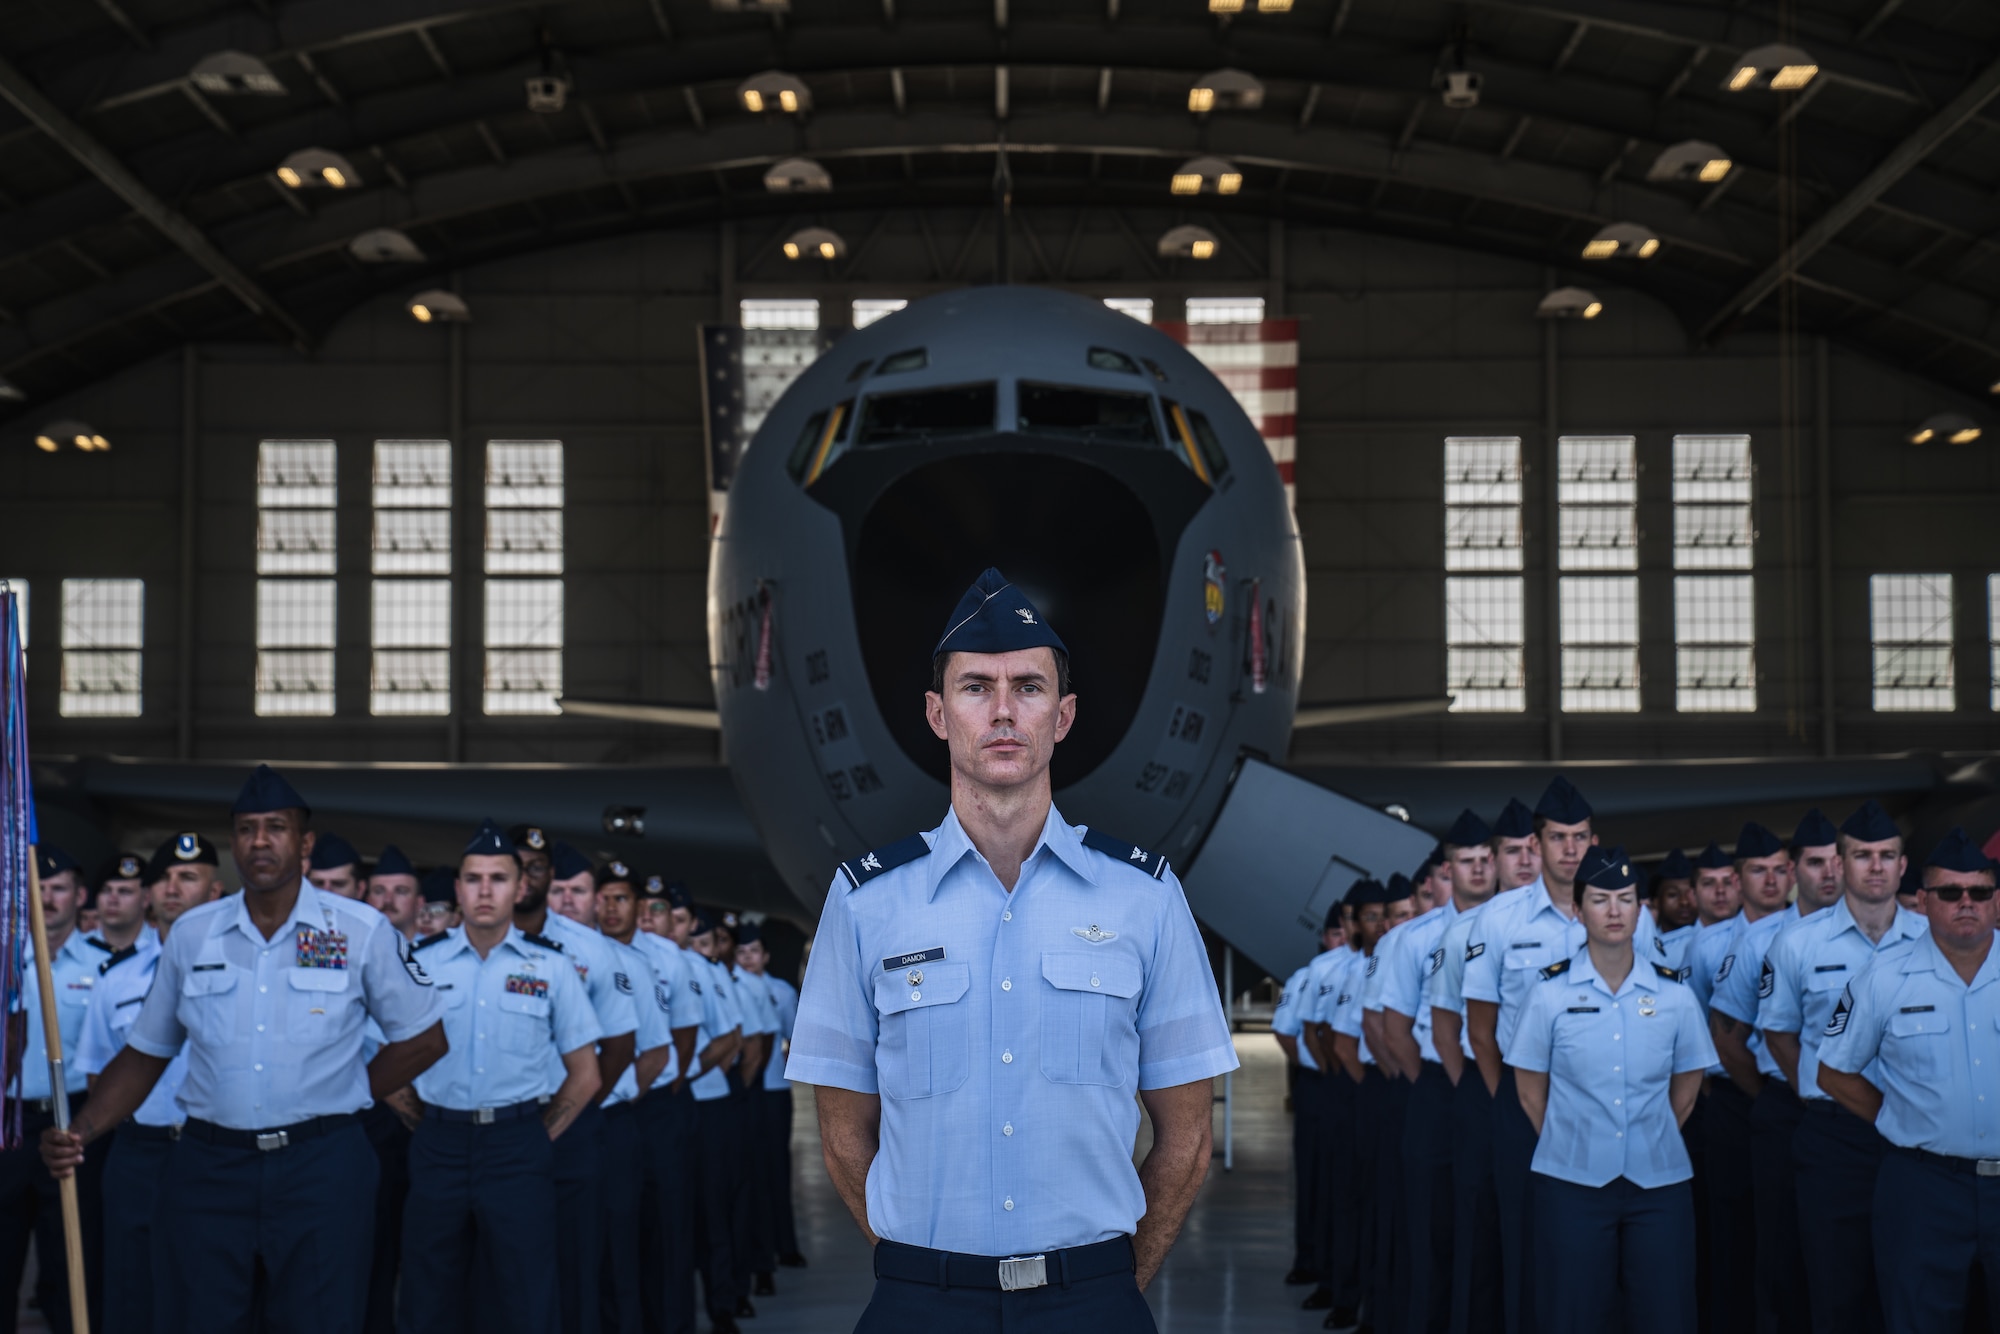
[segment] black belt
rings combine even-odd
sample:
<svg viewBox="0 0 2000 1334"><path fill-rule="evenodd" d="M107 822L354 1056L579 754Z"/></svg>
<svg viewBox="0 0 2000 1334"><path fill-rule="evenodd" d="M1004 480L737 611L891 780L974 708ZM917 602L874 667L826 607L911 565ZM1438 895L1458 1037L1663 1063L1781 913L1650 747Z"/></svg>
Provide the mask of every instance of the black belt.
<svg viewBox="0 0 2000 1334"><path fill-rule="evenodd" d="M424 1117L442 1122L481 1125L512 1121L541 1114L547 1106L548 1098L536 1098L505 1106L462 1110L429 1105L424 1106Z"/></svg>
<svg viewBox="0 0 2000 1334"><path fill-rule="evenodd" d="M182 1127L178 1125L157 1126L128 1121L117 1129L116 1134L119 1139L141 1142L167 1142L178 1141L182 1135Z"/></svg>
<svg viewBox="0 0 2000 1334"><path fill-rule="evenodd" d="M1103 1242L1023 1256L991 1257L943 1251L886 1241L877 1243L874 1253L874 1271L877 1277L937 1286L940 1290L960 1288L1013 1291L1073 1283L1136 1270L1130 1236L1121 1236Z"/></svg>
<svg viewBox="0 0 2000 1334"><path fill-rule="evenodd" d="M183 1136L226 1147L256 1149L267 1153L360 1124L358 1113L347 1113L312 1118L286 1126L260 1130L242 1130L227 1128L199 1118L189 1117L182 1128Z"/></svg>
<svg viewBox="0 0 2000 1334"><path fill-rule="evenodd" d="M1920 1148L1895 1146L1902 1152L1913 1156L1921 1161L1937 1165L1958 1173L1985 1178L2000 1178L2000 1158L1966 1158L1940 1154Z"/></svg>

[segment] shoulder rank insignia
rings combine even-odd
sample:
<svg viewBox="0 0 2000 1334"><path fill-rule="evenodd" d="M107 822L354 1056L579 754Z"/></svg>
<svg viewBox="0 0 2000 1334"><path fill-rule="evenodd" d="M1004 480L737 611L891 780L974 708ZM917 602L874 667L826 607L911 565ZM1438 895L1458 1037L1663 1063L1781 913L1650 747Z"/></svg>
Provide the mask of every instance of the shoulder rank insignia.
<svg viewBox="0 0 2000 1334"><path fill-rule="evenodd" d="M1567 959L1562 959L1540 970L1540 975L1544 980L1553 979L1565 973L1571 967L1571 961Z"/></svg>
<svg viewBox="0 0 2000 1334"><path fill-rule="evenodd" d="M115 953L114 947L96 936L87 936L83 938L85 943L107 954Z"/></svg>
<svg viewBox="0 0 2000 1334"><path fill-rule="evenodd" d="M1654 964L1653 968L1657 975L1664 979L1680 983L1683 979L1681 971L1661 964Z"/></svg>
<svg viewBox="0 0 2000 1334"><path fill-rule="evenodd" d="M562 944L541 934L523 932L522 937L526 942L557 953L565 952Z"/></svg>
<svg viewBox="0 0 2000 1334"><path fill-rule="evenodd" d="M920 833L913 835L840 864L839 870L850 882L850 889L858 888L872 878L929 854L930 846Z"/></svg>
<svg viewBox="0 0 2000 1334"><path fill-rule="evenodd" d="M448 938L449 931L440 931L416 941L414 948L420 950L430 947Z"/></svg>
<svg viewBox="0 0 2000 1334"><path fill-rule="evenodd" d="M100 975L105 974L118 965L126 960L137 956L137 945L129 945L124 948L113 952L98 966Z"/></svg>
<svg viewBox="0 0 2000 1334"><path fill-rule="evenodd" d="M1086 847L1144 872L1155 879L1162 879L1169 869L1167 860L1162 856L1131 843L1120 840L1094 828L1087 828L1082 839Z"/></svg>

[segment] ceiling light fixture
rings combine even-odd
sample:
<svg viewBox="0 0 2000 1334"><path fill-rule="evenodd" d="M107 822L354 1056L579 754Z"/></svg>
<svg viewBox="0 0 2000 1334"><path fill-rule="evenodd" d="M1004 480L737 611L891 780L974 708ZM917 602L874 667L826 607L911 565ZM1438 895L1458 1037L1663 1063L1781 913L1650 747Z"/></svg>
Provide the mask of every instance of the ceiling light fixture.
<svg viewBox="0 0 2000 1334"><path fill-rule="evenodd" d="M1812 56L1798 47L1781 43L1771 43L1745 52L1736 62L1724 86L1727 90L1737 92L1755 89L1769 89L1775 91L1796 91L1802 89L1817 76L1818 65Z"/></svg>
<svg viewBox="0 0 2000 1334"><path fill-rule="evenodd" d="M1734 164L1725 151L1710 142L1697 140L1684 140L1661 151L1647 171L1648 181L1698 181L1708 183L1719 182L1730 173Z"/></svg>
<svg viewBox="0 0 2000 1334"><path fill-rule="evenodd" d="M1591 320L1597 317L1603 312L1603 305L1590 290L1574 286L1557 288L1545 295L1538 304L1536 314L1538 318Z"/></svg>
<svg viewBox="0 0 2000 1334"><path fill-rule="evenodd" d="M1905 437L1908 443L1918 445L1941 442L1957 445L1971 444L1983 435L1982 428L1968 416L1952 413L1940 413L1930 417Z"/></svg>
<svg viewBox="0 0 2000 1334"><path fill-rule="evenodd" d="M470 322L469 306L459 295L443 289L430 289L413 296L406 304L406 309L419 323L450 322Z"/></svg>
<svg viewBox="0 0 2000 1334"><path fill-rule="evenodd" d="M1195 113L1238 110L1253 111L1261 108L1265 93L1264 84L1254 76L1240 70L1225 68L1204 75L1189 89L1188 110Z"/></svg>
<svg viewBox="0 0 2000 1334"><path fill-rule="evenodd" d="M1226 159L1212 156L1203 156L1189 160L1178 168L1171 178L1170 189L1174 195L1194 195L1206 193L1233 195L1240 191L1243 179L1240 170Z"/></svg>
<svg viewBox="0 0 2000 1334"><path fill-rule="evenodd" d="M776 163L766 171L763 180L768 192L783 193L826 192L832 189L831 178L825 167L807 158L791 158Z"/></svg>
<svg viewBox="0 0 2000 1334"><path fill-rule="evenodd" d="M797 114L811 109L812 101L810 90L798 77L782 71L769 70L752 76L739 85L737 92L739 101L746 111L757 113Z"/></svg>
<svg viewBox="0 0 2000 1334"><path fill-rule="evenodd" d="M787 259L817 258L829 261L845 257L847 249L844 239L834 231L821 227L808 227L795 232L782 244L782 252Z"/></svg>
<svg viewBox="0 0 2000 1334"><path fill-rule="evenodd" d="M66 446L74 446L78 451L87 453L108 452L111 447L106 437L84 422L73 419L61 419L45 425L34 439L36 446L44 452L53 453Z"/></svg>
<svg viewBox="0 0 2000 1334"><path fill-rule="evenodd" d="M1182 225L1171 229L1162 235L1157 242L1157 252L1160 257L1205 260L1213 258L1218 248L1217 238L1213 232L1195 225Z"/></svg>
<svg viewBox="0 0 2000 1334"><path fill-rule="evenodd" d="M247 53L230 50L207 55L192 67L187 78L203 93L222 96L249 95L282 96L288 91L265 62Z"/></svg>
<svg viewBox="0 0 2000 1334"><path fill-rule="evenodd" d="M1581 257L1587 260L1603 260L1613 258L1628 258L1649 259L1660 250L1660 238L1648 228L1638 224L1627 222L1617 222L1600 229L1582 248Z"/></svg>
<svg viewBox="0 0 2000 1334"><path fill-rule="evenodd" d="M322 188L343 189L361 185L359 174L348 159L337 153L318 148L307 148L288 155L276 170L277 178L290 189Z"/></svg>
<svg viewBox="0 0 2000 1334"><path fill-rule="evenodd" d="M397 228L374 228L359 234L350 241L348 248L354 257L365 263L408 263L423 262L425 255L409 236Z"/></svg>

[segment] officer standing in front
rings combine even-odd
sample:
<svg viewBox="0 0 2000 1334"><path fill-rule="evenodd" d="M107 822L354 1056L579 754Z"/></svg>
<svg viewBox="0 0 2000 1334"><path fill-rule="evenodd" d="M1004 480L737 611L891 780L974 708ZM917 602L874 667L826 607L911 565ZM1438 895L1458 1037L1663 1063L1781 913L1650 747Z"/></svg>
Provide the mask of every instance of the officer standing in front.
<svg viewBox="0 0 2000 1334"><path fill-rule="evenodd" d="M2000 1096L1995 1096L1995 1071L2000 1069L2000 955L1994 951L2000 906L1995 896L1996 866L1956 827L1935 846L1923 873L1922 907L1929 933L1879 952L1862 975L1849 983L1823 1031L1817 1070L1819 1084L1862 1122L1873 1124L1892 1147L1882 1162L1874 1195L1874 1255L1886 1327L1890 1334L1938 1334L1963 1327L1974 1265L1984 1268L1988 1307L1993 1307L2000 1266Z"/></svg>
<svg viewBox="0 0 2000 1334"><path fill-rule="evenodd" d="M356 1114L372 1100L405 1087L445 1052L440 1001L408 947L374 910L314 889L302 876L312 845L307 804L281 776L261 765L233 804L232 843L244 893L187 912L164 945L155 981L124 1047L99 1076L90 1102L67 1131L43 1131L42 1157L58 1175L76 1170L88 1145L109 1133L140 1107L183 1044L189 1058L180 1098L188 1120L172 1152L156 1224L173 1238L177 1309L189 1330L240 1329L259 1302L271 1325L304 1334L352 1334L362 1323L374 1194L377 1166ZM365 1066L361 1061L365 1022L373 1017L388 1041Z"/></svg>
<svg viewBox="0 0 2000 1334"><path fill-rule="evenodd" d="M40 1308L54 1329L69 1329L69 1293L57 1187L41 1159L33 1138L53 1123L53 1097L32 942L27 942L22 952L21 991L26 1036L15 1095L21 1102L22 1143L0 1153L0 1279L7 1293L18 1292L31 1239L39 1260L35 1290ZM74 1118L84 1106L87 1082L76 1058L76 1047L101 966L113 951L75 928L86 891L78 864L60 849L46 844L39 849L41 892L62 1045L63 1080ZM102 1223L99 1185L107 1145L90 1154L80 1174L79 1195L89 1304L93 1313L100 1305ZM17 1310L11 1299L0 1304L0 1331L13 1334Z"/></svg>
<svg viewBox="0 0 2000 1334"><path fill-rule="evenodd" d="M1810 1326L1817 1334L1879 1334L1882 1323L1871 1236L1873 1188L1887 1144L1875 1128L1840 1106L1817 1082L1818 1052L1838 997L1884 950L1925 933L1925 918L1897 906L1896 893L1904 860L1900 833L1872 801L1837 834L1824 818L1801 825L1795 845L1802 897L1812 876L1827 863L1843 895L1832 907L1780 935L1767 954L1757 1020L1772 1055L1800 1095L1803 1112L1791 1146L1796 1167L1797 1217L1807 1277Z"/></svg>
<svg viewBox="0 0 2000 1334"><path fill-rule="evenodd" d="M1691 1166L1678 1130L1699 1095L1702 1073L1715 1054L1700 1009L1672 969L1652 961L1634 939L1646 914L1638 903L1636 876L1621 848L1590 848L1577 870L1572 891L1586 943L1576 954L1540 969L1518 1017L1508 1054L1522 1106L1536 1133L1530 1210L1538 1275L1534 1326L1551 1334L1598 1334L1607 1329L1639 1334L1693 1334L1697 1326Z"/></svg>
<svg viewBox="0 0 2000 1334"><path fill-rule="evenodd" d="M1180 888L1162 858L1131 843L1065 823L1053 806L1049 760L1077 718L1065 647L1027 597L989 568L959 604L934 650L926 717L950 755L952 806L940 826L844 864L829 891L805 985L787 1076L817 1085L823 1145L834 1184L875 1248L876 1292L857 1330L897 1332L949 1324L963 1334L1029 1326L1087 1329L1112 1334L1156 1328L1144 1297L1203 1180L1210 1154L1211 1078L1238 1065L1204 946ZM1156 1134L1142 1169L1133 1170L1138 1095Z"/></svg>
<svg viewBox="0 0 2000 1334"><path fill-rule="evenodd" d="M166 1305L171 1278L155 1276L171 1264L171 1239L154 1226L161 1185L185 1116L177 1097L188 1065L185 1046L169 1063L149 1095L112 1139L101 1182L105 1266L101 1297L102 1327L110 1334L138 1334L178 1328ZM103 960L78 1045L78 1066L93 1082L126 1043L154 979L164 941L184 912L215 899L220 887L217 852L205 837L185 832L162 843L141 873L158 933L143 932L140 940Z"/></svg>
<svg viewBox="0 0 2000 1334"><path fill-rule="evenodd" d="M417 955L444 1005L449 1052L414 1081L422 1118L412 1139L397 1325L402 1334L434 1334L460 1325L475 1272L486 1302L480 1328L546 1334L560 1325L556 1255L539 1226L556 1215L554 1142L560 1139L598 1092L597 1017L566 953L514 928L513 918L523 879L516 851L489 819L464 849L457 878L463 926L421 942Z"/></svg>

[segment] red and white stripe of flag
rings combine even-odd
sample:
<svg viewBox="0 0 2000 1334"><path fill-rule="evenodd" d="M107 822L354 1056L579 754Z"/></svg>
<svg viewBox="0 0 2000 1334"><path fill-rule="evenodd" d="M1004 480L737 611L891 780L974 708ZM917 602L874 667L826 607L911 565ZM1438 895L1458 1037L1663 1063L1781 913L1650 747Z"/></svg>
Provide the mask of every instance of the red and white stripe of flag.
<svg viewBox="0 0 2000 1334"><path fill-rule="evenodd" d="M1182 343L1228 387L1264 439L1284 485L1287 502L1295 509L1294 465L1296 449L1298 319L1290 318L1238 324L1195 324L1164 322L1156 327Z"/></svg>

